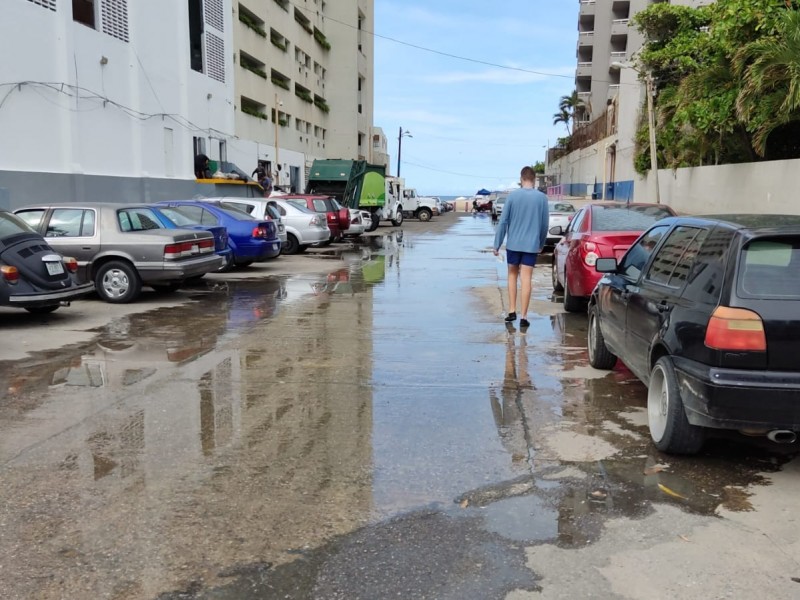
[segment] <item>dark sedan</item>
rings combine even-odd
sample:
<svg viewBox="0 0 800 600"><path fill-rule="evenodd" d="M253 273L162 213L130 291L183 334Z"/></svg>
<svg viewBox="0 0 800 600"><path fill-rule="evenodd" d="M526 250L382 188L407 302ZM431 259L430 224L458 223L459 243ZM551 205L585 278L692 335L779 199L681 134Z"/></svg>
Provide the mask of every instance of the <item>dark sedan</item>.
<svg viewBox="0 0 800 600"><path fill-rule="evenodd" d="M764 215L739 215L722 217L670 218L658 222L643 234L617 264L616 258L597 259L596 270L605 273L589 301L589 362L596 368L613 368L618 356L648 387L648 419L652 440L660 450L673 453L695 453L701 448L707 428L738 430L751 435L761 434L776 442L793 443L800 428L800 221L800 216Z"/></svg>
<svg viewBox="0 0 800 600"><path fill-rule="evenodd" d="M8 212L0 210L0 305L23 308L33 313L49 313L68 303L93 291L93 284L79 285L74 277L78 267L77 259L72 258L64 258L50 247L41 235L32 230L23 220Z"/></svg>

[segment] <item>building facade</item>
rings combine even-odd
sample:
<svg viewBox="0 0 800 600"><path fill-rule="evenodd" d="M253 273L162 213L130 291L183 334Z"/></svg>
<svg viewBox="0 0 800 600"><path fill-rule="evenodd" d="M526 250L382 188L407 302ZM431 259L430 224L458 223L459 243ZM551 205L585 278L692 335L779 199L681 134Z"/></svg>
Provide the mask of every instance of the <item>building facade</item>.
<svg viewBox="0 0 800 600"><path fill-rule="evenodd" d="M636 132L645 98L645 87L634 67L636 54L643 46L643 37L631 23L635 15L653 4L667 1L673 5L698 6L710 4L713 0L578 0L578 32L575 89L582 104L575 110L573 140L574 150L566 155L552 148L548 153L547 175L557 188L556 193L578 196L591 196L597 199L633 200L637 184L643 186L644 180L636 174L634 167ZM638 199L647 200L646 192L640 190Z"/></svg>
<svg viewBox="0 0 800 600"><path fill-rule="evenodd" d="M15 208L41 199L147 201L186 197L209 192L194 180L194 156L204 154L223 170L235 168L249 175L264 160L280 185L301 189L305 184L306 172L314 158L372 158L373 80L373 0L182 0L4 0L5 16L0 22L0 49L16 59L0 62L0 208Z"/></svg>

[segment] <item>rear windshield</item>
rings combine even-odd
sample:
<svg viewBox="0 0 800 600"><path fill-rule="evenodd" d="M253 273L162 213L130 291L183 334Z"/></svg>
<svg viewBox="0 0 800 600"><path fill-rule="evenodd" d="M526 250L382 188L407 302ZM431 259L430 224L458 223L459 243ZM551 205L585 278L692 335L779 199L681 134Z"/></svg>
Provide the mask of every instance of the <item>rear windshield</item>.
<svg viewBox="0 0 800 600"><path fill-rule="evenodd" d="M287 200L286 202L295 208L302 212L310 214L315 214L314 211L309 210L306 205L305 201L299 200Z"/></svg>
<svg viewBox="0 0 800 600"><path fill-rule="evenodd" d="M656 222L672 215L667 209L656 206L636 206L608 207L594 206L592 212L592 220L591 225L593 231L645 231Z"/></svg>
<svg viewBox="0 0 800 600"><path fill-rule="evenodd" d="M574 213L575 209L573 205L569 203L549 201L548 204L548 208L550 212L565 212Z"/></svg>
<svg viewBox="0 0 800 600"><path fill-rule="evenodd" d="M15 215L5 212L0 212L0 237L4 238L5 237L22 233L30 233L34 231L23 221Z"/></svg>
<svg viewBox="0 0 800 600"><path fill-rule="evenodd" d="M178 209L173 207L164 207L159 209L161 213L175 225L179 227L196 225L195 220L186 215Z"/></svg>
<svg viewBox="0 0 800 600"><path fill-rule="evenodd" d="M738 277L738 295L744 297L762 297L786 299L800 299L800 236L761 238L751 241L743 248Z"/></svg>
<svg viewBox="0 0 800 600"><path fill-rule="evenodd" d="M255 217L245 211L245 207L226 203L219 203L221 204L216 206L217 210L232 218L240 221L253 220L257 220Z"/></svg>

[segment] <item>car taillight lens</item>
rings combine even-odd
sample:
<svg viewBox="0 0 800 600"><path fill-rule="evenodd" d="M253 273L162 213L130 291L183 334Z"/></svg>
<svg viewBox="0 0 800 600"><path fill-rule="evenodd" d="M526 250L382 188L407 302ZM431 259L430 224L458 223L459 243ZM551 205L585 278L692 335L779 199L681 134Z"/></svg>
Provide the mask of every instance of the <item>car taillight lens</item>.
<svg viewBox="0 0 800 600"><path fill-rule="evenodd" d="M705 339L705 345L712 349L734 351L766 351L766 338L762 320L758 314L750 310L726 307L717 307L712 314L707 327Z"/></svg>
<svg viewBox="0 0 800 600"><path fill-rule="evenodd" d="M584 254L584 262L587 266L594 267L599 256L596 251L598 246L593 242L587 241L582 244L582 250Z"/></svg>
<svg viewBox="0 0 800 600"><path fill-rule="evenodd" d="M68 272L72 273L76 273L78 269L78 261L73 257L63 257L63 263Z"/></svg>
<svg viewBox="0 0 800 600"><path fill-rule="evenodd" d="M8 283L13 285L18 283L19 279L19 272L16 267L3 265L5 266L0 266L0 273L2 273L3 279Z"/></svg>
<svg viewBox="0 0 800 600"><path fill-rule="evenodd" d="M264 239L269 239L269 233L267 227L263 225L259 225L253 229L252 236L253 238Z"/></svg>
<svg viewBox="0 0 800 600"><path fill-rule="evenodd" d="M190 256L198 251L203 252L213 251L213 239L167 244L164 249L164 259L169 260L179 259L186 256Z"/></svg>
<svg viewBox="0 0 800 600"><path fill-rule="evenodd" d="M310 221L310 225L314 226L318 226L320 223L320 222L319 218L315 216L316 217L312 217Z"/></svg>
<svg viewBox="0 0 800 600"><path fill-rule="evenodd" d="M200 253L209 253L214 251L215 247L215 243L213 238L209 239L201 240L198 244L199 249Z"/></svg>

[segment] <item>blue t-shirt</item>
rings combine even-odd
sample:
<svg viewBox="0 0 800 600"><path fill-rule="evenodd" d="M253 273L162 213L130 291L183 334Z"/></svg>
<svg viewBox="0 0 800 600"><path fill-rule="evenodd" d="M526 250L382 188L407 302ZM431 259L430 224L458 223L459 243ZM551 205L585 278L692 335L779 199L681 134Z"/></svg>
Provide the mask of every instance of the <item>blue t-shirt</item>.
<svg viewBox="0 0 800 600"><path fill-rule="evenodd" d="M495 236L494 249L499 249L507 235L506 248L514 251L530 253L537 253L541 251L546 241L549 224L549 217L548 198L544 193L532 188L521 188L511 192L507 198Z"/></svg>

